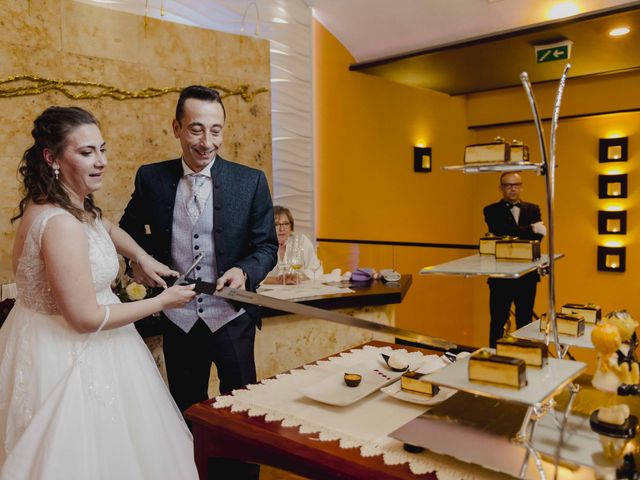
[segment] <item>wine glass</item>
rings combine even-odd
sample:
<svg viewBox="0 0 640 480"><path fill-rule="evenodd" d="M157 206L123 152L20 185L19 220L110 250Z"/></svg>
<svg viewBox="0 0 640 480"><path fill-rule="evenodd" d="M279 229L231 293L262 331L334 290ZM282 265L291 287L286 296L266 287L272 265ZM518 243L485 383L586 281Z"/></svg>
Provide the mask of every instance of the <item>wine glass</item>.
<svg viewBox="0 0 640 480"><path fill-rule="evenodd" d="M314 256L309 260L307 267L308 268L313 271L313 283L317 283L317 275L318 271L322 269L322 264L317 254L317 247L316 247Z"/></svg>
<svg viewBox="0 0 640 480"><path fill-rule="evenodd" d="M283 257L278 259L277 265L276 265L279 277L282 277L282 284L286 286L286 275L290 267L287 256L283 254Z"/></svg>
<svg viewBox="0 0 640 480"><path fill-rule="evenodd" d="M302 243L299 236L295 235L292 240L290 248L290 252L288 248L286 253L291 253L289 257L291 269L295 272L296 276L296 285L300 285L300 271L304 265L304 258L303 252Z"/></svg>

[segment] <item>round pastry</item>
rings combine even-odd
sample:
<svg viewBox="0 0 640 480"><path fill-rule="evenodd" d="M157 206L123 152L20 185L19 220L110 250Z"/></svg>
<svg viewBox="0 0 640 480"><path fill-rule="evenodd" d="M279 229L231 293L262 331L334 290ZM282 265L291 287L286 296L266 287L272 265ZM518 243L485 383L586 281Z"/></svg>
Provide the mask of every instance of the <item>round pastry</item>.
<svg viewBox="0 0 640 480"><path fill-rule="evenodd" d="M344 380L346 385L350 387L357 387L360 383L363 377L359 374L351 373L345 373L344 376Z"/></svg>

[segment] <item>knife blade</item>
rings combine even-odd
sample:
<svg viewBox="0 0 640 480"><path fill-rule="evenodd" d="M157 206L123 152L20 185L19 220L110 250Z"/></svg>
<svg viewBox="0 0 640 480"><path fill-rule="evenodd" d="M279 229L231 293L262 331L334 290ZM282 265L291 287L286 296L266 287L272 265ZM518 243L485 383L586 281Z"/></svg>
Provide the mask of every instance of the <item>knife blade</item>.
<svg viewBox="0 0 640 480"><path fill-rule="evenodd" d="M315 307L292 301L277 299L249 291L225 287L218 291L214 291L213 295L230 300L266 307L287 312L325 320L340 324L393 335L417 343L444 350L449 350L457 348L456 344L445 340L398 327L381 324L342 313Z"/></svg>
<svg viewBox="0 0 640 480"><path fill-rule="evenodd" d="M187 279L188 275L190 275L205 255L202 253L198 253L195 258L191 266L183 273L178 276L174 281L173 285L187 285L190 283Z"/></svg>

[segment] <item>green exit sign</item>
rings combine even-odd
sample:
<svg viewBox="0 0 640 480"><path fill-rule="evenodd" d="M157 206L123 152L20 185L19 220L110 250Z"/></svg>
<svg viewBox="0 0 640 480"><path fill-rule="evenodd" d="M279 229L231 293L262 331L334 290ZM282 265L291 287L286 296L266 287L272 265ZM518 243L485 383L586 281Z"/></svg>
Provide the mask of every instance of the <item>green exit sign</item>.
<svg viewBox="0 0 640 480"><path fill-rule="evenodd" d="M572 42L569 40L552 44L542 45L535 46L536 59L537 63L543 63L560 60L567 60L570 58Z"/></svg>

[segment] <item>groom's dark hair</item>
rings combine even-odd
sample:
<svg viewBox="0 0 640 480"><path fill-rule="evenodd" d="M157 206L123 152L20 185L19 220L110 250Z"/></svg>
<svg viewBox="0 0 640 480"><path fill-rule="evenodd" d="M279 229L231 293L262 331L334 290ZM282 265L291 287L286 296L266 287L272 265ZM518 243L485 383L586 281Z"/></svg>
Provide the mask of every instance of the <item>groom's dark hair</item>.
<svg viewBox="0 0 640 480"><path fill-rule="evenodd" d="M220 95L218 91L208 87L200 85L193 85L183 89L180 94L177 104L175 118L180 123L184 115L184 104L187 99L191 98L204 101L219 103L223 109L224 119L226 119L226 111Z"/></svg>

